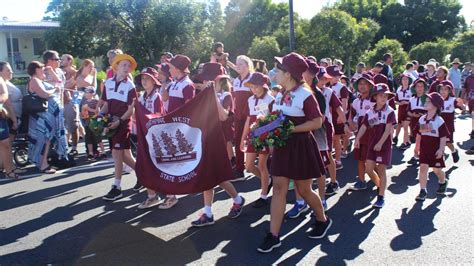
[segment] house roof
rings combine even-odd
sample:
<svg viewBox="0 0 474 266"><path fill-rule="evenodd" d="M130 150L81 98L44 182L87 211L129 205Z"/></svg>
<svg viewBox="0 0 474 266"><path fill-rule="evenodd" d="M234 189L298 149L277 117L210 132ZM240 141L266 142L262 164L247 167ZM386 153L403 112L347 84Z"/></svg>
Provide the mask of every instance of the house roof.
<svg viewBox="0 0 474 266"><path fill-rule="evenodd" d="M28 22L6 21L0 21L0 30L17 30L21 29L30 30L43 30L52 28L56 28L60 27L60 26L59 22L54 21L50 21Z"/></svg>

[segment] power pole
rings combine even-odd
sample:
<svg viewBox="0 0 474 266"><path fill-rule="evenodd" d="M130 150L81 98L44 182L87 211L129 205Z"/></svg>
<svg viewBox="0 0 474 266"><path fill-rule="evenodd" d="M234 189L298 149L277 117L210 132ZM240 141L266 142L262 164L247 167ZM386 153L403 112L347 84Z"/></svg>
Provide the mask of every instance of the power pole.
<svg viewBox="0 0 474 266"><path fill-rule="evenodd" d="M289 0L289 22L290 26L289 33L289 43L290 51L294 51L295 49L295 37L294 28L293 9L293 0Z"/></svg>

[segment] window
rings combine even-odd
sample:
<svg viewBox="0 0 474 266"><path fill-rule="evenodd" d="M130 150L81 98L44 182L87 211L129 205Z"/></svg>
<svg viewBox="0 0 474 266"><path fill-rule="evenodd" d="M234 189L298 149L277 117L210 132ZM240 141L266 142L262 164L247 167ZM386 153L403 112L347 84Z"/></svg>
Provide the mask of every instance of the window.
<svg viewBox="0 0 474 266"><path fill-rule="evenodd" d="M13 51L14 52L19 52L19 45L18 38L11 38L13 39L7 38L7 47L9 55L10 57ZM11 45L13 42L13 50L12 52Z"/></svg>
<svg viewBox="0 0 474 266"><path fill-rule="evenodd" d="M38 38L33 38L33 54L36 55L42 55L42 54L45 50L45 44L43 40L44 39Z"/></svg>

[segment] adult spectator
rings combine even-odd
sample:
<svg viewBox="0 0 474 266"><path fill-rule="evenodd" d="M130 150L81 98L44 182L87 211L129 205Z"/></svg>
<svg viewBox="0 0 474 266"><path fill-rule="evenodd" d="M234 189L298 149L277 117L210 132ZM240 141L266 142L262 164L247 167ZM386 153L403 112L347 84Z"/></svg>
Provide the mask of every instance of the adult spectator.
<svg viewBox="0 0 474 266"><path fill-rule="evenodd" d="M80 111L77 103L73 101L74 92L77 90L76 83L76 78L77 71L74 66L73 61L73 56L68 54L64 54L61 58L61 67L65 75L66 81L64 86L65 88L63 96L64 109L65 121L65 126L67 130L67 140L72 142L72 146L69 155L74 156L78 155L77 146L79 139L79 130L80 124L79 115Z"/></svg>
<svg viewBox="0 0 474 266"><path fill-rule="evenodd" d="M12 68L8 62L0 62L0 75L4 80L6 84L8 91L8 99L5 104L5 106L9 114L8 122L9 128L10 138L12 142L21 124L22 110L22 101L23 95L20 89L10 82L13 77L13 72Z"/></svg>
<svg viewBox="0 0 474 266"><path fill-rule="evenodd" d="M393 72L391 67L392 61L392 55L389 53L387 53L383 55L383 67L381 73L381 74L385 75L388 79L388 85L391 91L393 91L394 85L394 77Z"/></svg>
<svg viewBox="0 0 474 266"><path fill-rule="evenodd" d="M455 58L451 64L453 66L449 69L448 78L453 84L455 91L455 96L458 97L460 96L462 84L461 81L461 72L459 68L460 64L462 64L459 59L460 58Z"/></svg>
<svg viewBox="0 0 474 266"><path fill-rule="evenodd" d="M419 70L420 65L418 61L417 60L413 60L411 63L413 64L413 70L414 70L412 74L415 76L416 76L415 80L416 79L419 77L420 69Z"/></svg>
<svg viewBox="0 0 474 266"><path fill-rule="evenodd" d="M41 172L48 174L54 174L56 171L48 163L48 157L50 149L54 150L60 159L67 158L67 142L65 134L63 106L61 106L60 97L58 93L61 89L52 85L45 81L45 66L41 63L37 61L32 61L27 68L28 75L32 78L28 81L27 88L28 92L41 98L47 99L48 107L46 111L37 113L29 116L28 133L30 139L28 153L29 160L35 164ZM53 142L55 147L50 147Z"/></svg>
<svg viewBox="0 0 474 266"><path fill-rule="evenodd" d="M7 103L9 99L9 93L8 89L7 84L3 76L6 75L11 80L11 67L8 63L4 62L0 62L0 67L2 68L0 78L0 161L3 165L5 170L5 177L9 179L18 179L19 175L15 171L12 160L11 143L9 136L9 130L8 121L7 117L8 113L6 109L12 109L10 108L3 108Z"/></svg>
<svg viewBox="0 0 474 266"><path fill-rule="evenodd" d="M43 54L43 62L45 66L45 72L44 70L45 77L44 81L59 89L56 93L60 100L61 105L63 105L63 94L66 82L66 78L63 71L61 70L60 65L61 60L59 56L59 53L53 50L46 50Z"/></svg>

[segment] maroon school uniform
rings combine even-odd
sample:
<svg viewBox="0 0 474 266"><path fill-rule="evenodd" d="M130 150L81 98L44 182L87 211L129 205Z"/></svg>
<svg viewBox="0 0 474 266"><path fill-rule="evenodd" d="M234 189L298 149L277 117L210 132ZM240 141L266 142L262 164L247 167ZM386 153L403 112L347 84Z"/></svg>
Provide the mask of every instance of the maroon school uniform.
<svg viewBox="0 0 474 266"><path fill-rule="evenodd" d="M172 82L169 87L168 113L169 113L177 109L183 105L189 100L193 98L195 94L195 85L187 75Z"/></svg>
<svg viewBox="0 0 474 266"><path fill-rule="evenodd" d="M354 123L357 123L359 130L361 126L363 119L368 111L376 104L370 101L371 100L367 98L363 99L360 97L356 98L352 104L356 114L353 119ZM361 161L365 161L367 157L368 148L369 140L369 135L367 130L364 135L360 138L359 143L359 148L354 148L353 152L355 160Z"/></svg>
<svg viewBox="0 0 474 266"><path fill-rule="evenodd" d="M468 101L469 110L471 113L474 112L474 74L470 74L465 80L464 85L465 90Z"/></svg>
<svg viewBox="0 0 474 266"><path fill-rule="evenodd" d="M326 105L325 116L324 124L326 129L326 136L328 144L329 151L332 151L333 147L333 141L334 129L333 125L334 123L332 113L334 112L331 110L335 110L339 107L343 105L332 89L328 88L329 87L324 86L321 90L325 98Z"/></svg>
<svg viewBox="0 0 474 266"><path fill-rule="evenodd" d="M395 97L395 101L400 104L401 103L408 103L408 104L402 105L398 105L398 123L400 124L404 121L409 121L410 119L407 114L408 108L412 94L410 88L403 89L401 86L397 89Z"/></svg>
<svg viewBox="0 0 474 266"><path fill-rule="evenodd" d="M250 89L244 85L251 78L251 74L249 74L241 80L240 77L234 79L233 84L233 93L232 93L234 100L234 120L235 140L235 144L239 148L247 116L248 110L248 99L253 95ZM238 148L235 150L236 156L236 171L243 172L245 168L244 163L244 153Z"/></svg>
<svg viewBox="0 0 474 266"><path fill-rule="evenodd" d="M105 80L104 89L101 99L107 102L108 112L111 116L120 117L125 113L126 113L130 105L134 102L137 97L137 93L134 84L128 77L121 81L117 81L115 77ZM124 121L117 127L116 132L111 139L111 147L118 150L125 149L130 149L130 119Z"/></svg>
<svg viewBox="0 0 474 266"><path fill-rule="evenodd" d="M447 143L453 143L453 137L455 129L455 109L457 108L461 108L461 107L456 100L456 98L451 96L444 100L444 106L441 112L441 116L445 122L446 125L449 131L449 133L447 137Z"/></svg>
<svg viewBox="0 0 474 266"><path fill-rule="evenodd" d="M380 151L375 151L374 147L379 141L382 137L384 133L387 124L396 124L395 111L391 107L386 104L381 110L377 110L375 106L370 109L366 114L363 119L363 124L367 127L369 139L368 142L367 160L371 160L377 163L385 165L391 165L392 149L392 141L390 135L387 138L383 144Z"/></svg>
<svg viewBox="0 0 474 266"><path fill-rule="evenodd" d="M340 82L337 83L331 86L331 88L334 92L337 97L340 100L341 104L343 99L349 99L349 94L350 92L348 88ZM335 134L336 135L341 135L345 134L344 129L344 124L338 124L337 121L337 117L338 117L337 113L335 109L333 109L332 113L334 118L333 123ZM346 112L348 111L347 109Z"/></svg>
<svg viewBox="0 0 474 266"><path fill-rule="evenodd" d="M248 105L249 113L247 114L249 118L249 126L250 126L257 121L257 116L262 115L264 116L269 114L269 108L270 104L274 101L274 99L270 94L266 93L261 97L253 96L249 98L248 99ZM246 153L256 153L255 149L254 148L251 144L252 143L248 143ZM260 152L258 152L264 154L268 154L268 150L264 150Z"/></svg>
<svg viewBox="0 0 474 266"><path fill-rule="evenodd" d="M139 103L143 106L150 112L164 115L165 114L164 107L159 90L160 89L154 88L148 96L146 92L138 98Z"/></svg>
<svg viewBox="0 0 474 266"><path fill-rule="evenodd" d="M229 114L227 120L226 120L221 123L222 127L222 128L226 142L230 142L234 140L233 118L233 101L232 96L230 92L223 92L221 93L217 93L217 96L223 108L229 111Z"/></svg>
<svg viewBox="0 0 474 266"><path fill-rule="evenodd" d="M273 151L270 171L273 176L282 176L297 180L302 180L316 178L325 175L324 164L322 160L320 152L315 139L311 132L304 132L302 133L293 133L288 140L285 146L280 148L275 147ZM280 92L277 96L273 106L274 111L281 110L296 126L322 116L318 103L313 94L302 85L298 85L291 90Z"/></svg>
<svg viewBox="0 0 474 266"><path fill-rule="evenodd" d="M421 137L420 146L420 156L419 160L420 164L428 164L429 167L441 168L445 167L444 156L439 159L437 159L435 154L440 147L440 138L449 136L449 131L447 127L445 122L441 116L437 115L432 119L428 120L426 114L419 118L419 128Z"/></svg>
<svg viewBox="0 0 474 266"><path fill-rule="evenodd" d="M410 99L407 111L412 113L413 114L425 114L426 112L424 105L424 104L419 96L418 98L416 95ZM418 123L419 117L410 117L410 127L411 131L414 137L418 134Z"/></svg>

